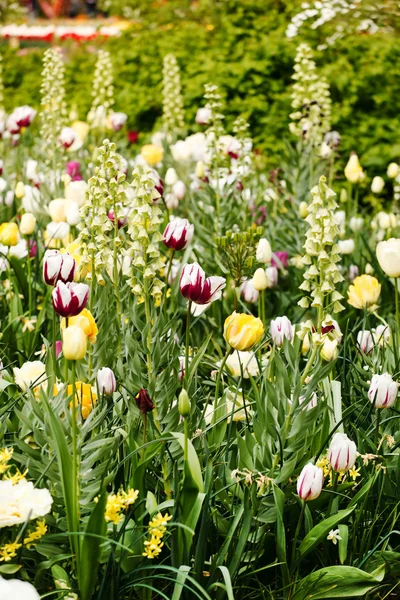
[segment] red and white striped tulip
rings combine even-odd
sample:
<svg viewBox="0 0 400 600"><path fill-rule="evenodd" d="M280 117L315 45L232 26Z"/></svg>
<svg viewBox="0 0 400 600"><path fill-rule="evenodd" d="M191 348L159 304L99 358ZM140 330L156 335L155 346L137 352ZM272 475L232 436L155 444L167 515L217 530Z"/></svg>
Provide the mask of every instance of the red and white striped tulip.
<svg viewBox="0 0 400 600"><path fill-rule="evenodd" d="M63 254L57 250L47 250L44 255L43 270L43 280L49 285L55 286L59 280L65 283L72 282L75 274L76 262L72 256L68 253Z"/></svg>
<svg viewBox="0 0 400 600"><path fill-rule="evenodd" d="M354 466L357 455L357 448L355 443L349 439L347 435L343 433L335 433L331 441L328 451L328 459L330 464L334 471L339 472L346 471L350 469Z"/></svg>
<svg viewBox="0 0 400 600"><path fill-rule="evenodd" d="M388 373L384 373L382 374L375 374L372 378L368 394L369 399L375 408L389 408L395 404L397 397L399 384L393 381L392 376Z"/></svg>
<svg viewBox="0 0 400 600"><path fill-rule="evenodd" d="M194 232L194 225L190 224L188 220L176 217L167 226L164 232L163 241L166 247L175 250L181 250L187 247L187 246L192 240Z"/></svg>
<svg viewBox="0 0 400 600"><path fill-rule="evenodd" d="M297 492L300 498L306 501L316 499L321 493L324 481L323 470L319 467L316 466L311 463L309 463L303 467L297 482Z"/></svg>
<svg viewBox="0 0 400 600"><path fill-rule="evenodd" d="M87 303L89 295L89 286L81 283L68 283L66 284L61 281L58 281L56 286L52 293L52 299L54 308L59 315L65 318L76 316L84 309Z"/></svg>
<svg viewBox="0 0 400 600"><path fill-rule="evenodd" d="M226 284L226 279L218 276L214 276L206 278L204 271L197 262L190 264L186 264L183 268L180 280L180 290L183 297L199 305L205 305L219 299L222 295L222 291Z"/></svg>

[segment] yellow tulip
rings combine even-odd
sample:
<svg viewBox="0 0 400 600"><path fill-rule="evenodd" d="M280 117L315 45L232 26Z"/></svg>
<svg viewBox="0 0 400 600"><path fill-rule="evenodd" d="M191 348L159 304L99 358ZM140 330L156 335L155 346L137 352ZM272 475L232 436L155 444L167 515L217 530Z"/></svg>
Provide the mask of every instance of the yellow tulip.
<svg viewBox="0 0 400 600"><path fill-rule="evenodd" d="M364 275L357 277L349 288L348 293L348 303L358 309L364 309L375 310L381 291L381 286L376 278L365 274Z"/></svg>
<svg viewBox="0 0 400 600"><path fill-rule="evenodd" d="M15 194L16 198L21 199L24 197L25 193L25 187L23 183L21 181L17 183L15 190Z"/></svg>
<svg viewBox="0 0 400 600"><path fill-rule="evenodd" d="M64 329L63 334L63 342L62 349L65 360L81 360L85 356L87 349L87 337L82 328L76 325L72 325Z"/></svg>
<svg viewBox="0 0 400 600"><path fill-rule="evenodd" d="M257 343L261 338L264 332L264 327L260 319L248 314L243 314L234 312L225 320L224 329L224 338L232 348L240 351L244 351L249 349Z"/></svg>
<svg viewBox="0 0 400 600"><path fill-rule="evenodd" d="M150 166L154 166L161 162L163 157L163 152L164 154L163 148L154 144L149 144L143 146L141 150L141 155L144 159Z"/></svg>
<svg viewBox="0 0 400 600"><path fill-rule="evenodd" d="M79 327L84 333L92 345L96 342L98 330L96 323L93 316L89 310L85 308L76 316L68 318L68 327L73 326ZM61 329L65 331L66 325L66 321L64 317L61 322Z"/></svg>
<svg viewBox="0 0 400 600"><path fill-rule="evenodd" d="M76 384L76 402L81 405L81 411L82 417L85 421L93 409L93 405L97 402L97 394L93 392L92 388L90 384L79 381ZM68 385L67 390L68 397L72 395L72 385ZM72 408L72 403L70 403L70 407Z"/></svg>
<svg viewBox="0 0 400 600"><path fill-rule="evenodd" d="M330 362L337 359L338 355L338 340L331 340L328 338L326 338L322 346L320 354L322 359L328 362Z"/></svg>
<svg viewBox="0 0 400 600"><path fill-rule="evenodd" d="M20 232L24 235L31 235L34 231L36 224L36 217L31 213L27 212L22 215L20 225Z"/></svg>
<svg viewBox="0 0 400 600"><path fill-rule="evenodd" d="M7 246L15 246L19 242L20 238L18 227L16 223L6 222L0 226L0 243Z"/></svg>

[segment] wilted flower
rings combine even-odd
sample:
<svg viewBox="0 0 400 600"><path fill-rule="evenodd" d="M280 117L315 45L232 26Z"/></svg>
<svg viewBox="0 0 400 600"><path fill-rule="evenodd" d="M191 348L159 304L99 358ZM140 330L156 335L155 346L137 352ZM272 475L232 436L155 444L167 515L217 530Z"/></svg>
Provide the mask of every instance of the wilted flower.
<svg viewBox="0 0 400 600"><path fill-rule="evenodd" d="M376 373L372 378L368 393L369 400L373 403L375 408L389 408L395 404L397 397L399 384L393 381L392 376L388 373L384 373L380 375Z"/></svg>
<svg viewBox="0 0 400 600"><path fill-rule="evenodd" d="M82 328L72 324L63 330L63 344L62 348L64 357L67 360L81 360L86 355L87 349L87 338Z"/></svg>
<svg viewBox="0 0 400 600"><path fill-rule="evenodd" d="M346 179L353 184L358 183L364 179L365 175L359 161L358 157L356 153L352 153L346 166L344 172Z"/></svg>
<svg viewBox="0 0 400 600"><path fill-rule="evenodd" d="M225 320L224 329L224 338L232 348L242 351L248 350L258 342L259 342L264 332L264 327L260 319L248 314L243 314L234 312Z"/></svg>
<svg viewBox="0 0 400 600"><path fill-rule="evenodd" d="M163 235L163 240L166 247L175 250L183 250L191 242L194 232L194 225L189 223L188 219L174 218L167 226Z"/></svg>
<svg viewBox="0 0 400 600"><path fill-rule="evenodd" d="M57 250L46 250L43 261L43 278L46 284L53 286L55 286L59 280L65 283L72 282L74 278L76 263L73 257L68 253L63 254Z"/></svg>
<svg viewBox="0 0 400 600"><path fill-rule="evenodd" d="M281 317L277 317L275 320L271 320L270 327L270 331L273 343L278 346L282 346L285 338L292 342L294 335L294 328L292 324L289 319L285 316Z"/></svg>
<svg viewBox="0 0 400 600"><path fill-rule="evenodd" d="M319 467L316 466L311 463L309 463L303 467L297 482L297 493L301 499L306 501L318 498L322 490L324 479L323 470Z"/></svg>
<svg viewBox="0 0 400 600"><path fill-rule="evenodd" d="M348 300L349 304L358 309L362 309L375 310L380 294L381 286L376 278L369 275L364 275L357 277L349 288L348 293Z"/></svg>
<svg viewBox="0 0 400 600"><path fill-rule="evenodd" d="M100 393L107 395L111 395L115 392L116 388L116 379L114 373L109 367L105 367L98 370L97 375L97 382Z"/></svg>
<svg viewBox="0 0 400 600"><path fill-rule="evenodd" d="M145 414L152 411L155 408L151 398L150 397L146 389L141 388L137 394L135 398L136 403L138 407L142 414Z"/></svg>
<svg viewBox="0 0 400 600"><path fill-rule="evenodd" d="M335 433L331 441L328 451L328 459L330 464L334 471L339 472L346 471L350 469L354 466L357 455L357 451L356 444L348 438L347 434L341 433Z"/></svg>
<svg viewBox="0 0 400 600"><path fill-rule="evenodd" d="M214 276L206 278L205 273L197 262L191 264L187 264L183 267L180 282L180 290L183 297L197 304L203 305L208 304L220 298L222 294L222 291L226 284L225 278Z"/></svg>
<svg viewBox="0 0 400 600"><path fill-rule="evenodd" d="M77 315L84 309L89 297L89 286L81 283L69 283L65 284L61 281L58 281L56 286L52 293L52 299L54 308L58 314L64 317L72 317Z"/></svg>
<svg viewBox="0 0 400 600"><path fill-rule="evenodd" d="M385 186L385 182L383 178L379 176L375 176L372 181L371 186L371 191L376 194L380 194Z"/></svg>
<svg viewBox="0 0 400 600"><path fill-rule="evenodd" d="M392 238L388 240L379 242L376 248L377 259L382 269L387 276L395 278L400 277L400 239Z"/></svg>

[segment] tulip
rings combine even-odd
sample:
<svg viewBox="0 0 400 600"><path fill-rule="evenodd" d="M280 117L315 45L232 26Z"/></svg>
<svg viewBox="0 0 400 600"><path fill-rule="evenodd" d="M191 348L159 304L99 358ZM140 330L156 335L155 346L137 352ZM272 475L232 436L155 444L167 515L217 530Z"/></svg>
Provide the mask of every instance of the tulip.
<svg viewBox="0 0 400 600"><path fill-rule="evenodd" d="M285 251L277 251L279 252L274 252L271 259L271 265L277 268L283 268L283 269L287 268L288 264L288 253Z"/></svg>
<svg viewBox="0 0 400 600"><path fill-rule="evenodd" d="M285 338L292 342L294 335L294 328L289 319L285 316L281 317L277 317L275 320L271 320L270 328L270 332L272 339L273 343L278 346L282 346Z"/></svg>
<svg viewBox="0 0 400 600"><path fill-rule="evenodd" d="M81 180L73 180L66 186L65 191L65 199L73 201L77 203L80 208L85 202L86 198L86 193L88 185L85 181Z"/></svg>
<svg viewBox="0 0 400 600"><path fill-rule="evenodd" d="M323 343L320 353L321 358L327 362L330 362L336 360L338 356L338 339L332 339L326 338Z"/></svg>
<svg viewBox="0 0 400 600"><path fill-rule="evenodd" d="M353 232L360 231L362 230L364 222L364 219L361 217L351 217L349 224L350 228Z"/></svg>
<svg viewBox="0 0 400 600"><path fill-rule="evenodd" d="M330 464L334 471L339 472L346 471L350 469L354 466L357 455L357 451L356 444L348 438L347 434L341 433L335 433L331 441L328 451L328 459Z"/></svg>
<svg viewBox="0 0 400 600"><path fill-rule="evenodd" d="M259 293L255 288L253 284L252 280L246 280L241 284L240 288L240 292L246 302L255 303L257 302L259 297Z"/></svg>
<svg viewBox="0 0 400 600"><path fill-rule="evenodd" d="M316 499L321 493L324 481L323 470L319 467L316 466L311 463L309 463L303 467L297 482L297 494L301 499L306 501Z"/></svg>
<svg viewBox="0 0 400 600"><path fill-rule="evenodd" d="M38 112L28 105L25 105L20 107L16 108L10 116L15 122L19 128L24 128L30 126L33 120L37 113Z"/></svg>
<svg viewBox="0 0 400 600"><path fill-rule="evenodd" d="M36 217L31 213L26 212L22 215L20 223L20 233L23 235L32 235L35 229L36 223Z"/></svg>
<svg viewBox="0 0 400 600"><path fill-rule="evenodd" d="M22 199L25 195L25 187L23 183L24 182L19 181L16 186L15 191L15 195L17 199Z"/></svg>
<svg viewBox="0 0 400 600"><path fill-rule="evenodd" d="M46 230L46 235L51 241L56 240L62 240L67 237L70 231L69 223L63 222L52 222L47 225Z"/></svg>
<svg viewBox="0 0 400 600"><path fill-rule="evenodd" d="M148 393L145 389L141 388L135 398L136 403L142 414L145 414L152 411L155 407Z"/></svg>
<svg viewBox="0 0 400 600"><path fill-rule="evenodd" d="M364 173L359 161L357 154L352 153L348 162L345 168L344 173L347 180L353 184L358 183L365 177Z"/></svg>
<svg viewBox="0 0 400 600"><path fill-rule="evenodd" d="M49 213L50 217L53 222L57 223L65 221L65 200L61 198L53 200L49 203L48 208Z"/></svg>
<svg viewBox="0 0 400 600"><path fill-rule="evenodd" d="M224 337L230 346L236 350L243 351L249 350L252 347L259 342L264 333L264 327L262 321L252 315L233 312L225 321L224 328Z"/></svg>
<svg viewBox="0 0 400 600"><path fill-rule="evenodd" d="M385 186L385 182L383 178L379 176L375 176L372 181L371 186L371 191L375 194L380 194Z"/></svg>
<svg viewBox="0 0 400 600"><path fill-rule="evenodd" d="M6 222L0 225L0 243L6 246L14 246L18 244L20 237L18 227L16 223Z"/></svg>
<svg viewBox="0 0 400 600"><path fill-rule="evenodd" d="M93 405L97 402L97 395L90 384L77 381L76 384L76 405L81 404L81 411L82 417L85 421L88 418L93 409ZM67 385L67 393L70 398L72 395L72 385ZM72 401L69 406L72 408Z"/></svg>
<svg viewBox="0 0 400 600"><path fill-rule="evenodd" d="M383 211L379 211L376 216L376 220L380 229L386 230L389 229L397 227L397 220L396 216L392 213L386 213Z"/></svg>
<svg viewBox="0 0 400 600"><path fill-rule="evenodd" d="M388 165L387 172L388 177L392 178L396 178L400 173L400 166L396 163L393 162Z"/></svg>
<svg viewBox="0 0 400 600"><path fill-rule="evenodd" d="M77 315L70 317L68 321L68 325L71 326L73 325L81 328L87 337L91 344L95 343L97 339L98 329L94 318L90 311L85 308ZM63 318L61 322L61 329L64 329L66 326L66 320Z"/></svg>
<svg viewBox="0 0 400 600"><path fill-rule="evenodd" d="M392 238L388 240L379 242L376 248L377 259L382 269L387 276L395 278L400 277L400 239Z"/></svg>
<svg viewBox="0 0 400 600"><path fill-rule="evenodd" d="M326 315L326 318L322 321L321 326L321 331L322 335L328 335L332 339L336 339L339 343L342 339L343 335L340 328L338 322L329 315Z"/></svg>
<svg viewBox="0 0 400 600"><path fill-rule="evenodd" d="M381 324L373 330L373 334L374 342L379 345L382 346L389 342L391 333L390 334L390 329L388 325L385 325Z"/></svg>
<svg viewBox="0 0 400 600"><path fill-rule="evenodd" d="M355 244L353 239L348 239L346 240L339 240L338 244L339 248L339 252L342 254L349 254L353 253L355 248Z"/></svg>
<svg viewBox="0 0 400 600"><path fill-rule="evenodd" d="M349 268L348 273L348 277L351 282L353 282L355 278L357 278L359 274L359 269L357 265L350 265Z"/></svg>
<svg viewBox="0 0 400 600"><path fill-rule="evenodd" d="M307 202L303 201L299 203L299 214L301 218L305 219L308 215L308 206Z"/></svg>
<svg viewBox="0 0 400 600"><path fill-rule="evenodd" d="M272 250L269 242L266 238L261 238L258 243L256 251L256 259L258 262L266 264L271 262L272 254Z"/></svg>
<svg viewBox="0 0 400 600"><path fill-rule="evenodd" d="M87 349L87 338L82 329L76 325L72 325L63 330L63 344L62 348L64 357L67 360L79 360L83 359L86 353Z"/></svg>
<svg viewBox="0 0 400 600"><path fill-rule="evenodd" d="M187 264L183 267L180 282L180 291L183 297L197 304L203 305L208 304L220 298L222 294L222 291L226 284L225 278L214 276L206 278L203 270L197 262L191 264Z"/></svg>
<svg viewBox="0 0 400 600"><path fill-rule="evenodd" d="M179 413L182 417L186 417L190 415L191 410L191 406L189 397L185 389L182 389L179 395L178 400L178 409Z"/></svg>
<svg viewBox="0 0 400 600"><path fill-rule="evenodd" d="M381 286L376 278L369 275L363 275L356 278L353 283L349 288L348 293L348 301L350 305L358 309L365 309L374 310L380 295Z"/></svg>
<svg viewBox="0 0 400 600"><path fill-rule="evenodd" d="M114 373L109 367L105 367L98 370L97 375L97 380L98 388L101 393L105 395L111 395L115 392L116 388L116 379Z"/></svg>
<svg viewBox="0 0 400 600"><path fill-rule="evenodd" d="M84 309L89 297L89 286L81 283L69 283L65 284L61 281L58 281L57 284L52 293L53 306L57 313L63 317L72 317L77 315ZM77 325L73 327L80 329Z"/></svg>
<svg viewBox="0 0 400 600"><path fill-rule="evenodd" d="M384 373L380 375L379 374L373 375L368 394L369 399L375 408L389 408L395 404L397 397L399 384L393 381L392 376L388 373Z"/></svg>
<svg viewBox="0 0 400 600"><path fill-rule="evenodd" d="M114 131L120 131L127 121L128 115L122 112L115 112L111 114L109 119L110 121L111 126Z"/></svg>
<svg viewBox="0 0 400 600"><path fill-rule="evenodd" d="M79 207L77 203L73 201L65 201L65 215L66 221L70 226L74 226L78 225L81 221L80 211Z"/></svg>
<svg viewBox="0 0 400 600"><path fill-rule="evenodd" d="M163 241L166 247L175 250L183 250L192 240L194 232L194 225L189 223L188 219L174 218L167 226L163 235Z"/></svg>
<svg viewBox="0 0 400 600"><path fill-rule="evenodd" d="M265 290L268 286L268 280L266 276L265 272L263 268L258 268L255 272L251 281L253 286L255 290L260 291Z"/></svg>
<svg viewBox="0 0 400 600"><path fill-rule="evenodd" d="M186 192L186 187L184 183L179 180L172 186L172 190L178 200L182 200L185 196Z"/></svg>
<svg viewBox="0 0 400 600"><path fill-rule="evenodd" d="M70 148L76 140L78 136L75 130L70 127L63 127L58 138L58 142L60 146L62 146L66 149Z"/></svg>
<svg viewBox="0 0 400 600"><path fill-rule="evenodd" d="M172 186L178 181L178 177L176 172L174 168L168 168L168 169L165 176L165 183L170 186Z"/></svg>
<svg viewBox="0 0 400 600"><path fill-rule="evenodd" d="M162 147L158 146L154 144L149 144L143 146L141 150L141 155L144 160L151 166L155 166L162 161L164 152Z"/></svg>
<svg viewBox="0 0 400 600"><path fill-rule="evenodd" d="M210 108L208 107L202 107L197 110L195 119L196 123L200 124L201 125L207 125L212 117L212 113Z"/></svg>
<svg viewBox="0 0 400 600"><path fill-rule="evenodd" d="M371 331L367 330L360 330L357 335L357 345L360 350L365 354L369 354L373 350L374 346L374 339Z"/></svg>
<svg viewBox="0 0 400 600"><path fill-rule="evenodd" d="M62 281L64 283L72 282L74 278L76 266L76 262L72 256L68 253L61 254L58 250L47 250L44 255L43 270L43 280L49 285L55 286L58 281Z"/></svg>
<svg viewBox="0 0 400 600"><path fill-rule="evenodd" d="M268 267L265 269L265 273L267 280L267 288L272 289L270 288L274 288L277 285L278 281L278 270L276 266L270 266L272 267Z"/></svg>
<svg viewBox="0 0 400 600"><path fill-rule="evenodd" d="M82 177L80 173L80 163L77 161L68 161L66 165L66 171L67 175L69 175L72 181L72 182L77 181L81 181Z"/></svg>

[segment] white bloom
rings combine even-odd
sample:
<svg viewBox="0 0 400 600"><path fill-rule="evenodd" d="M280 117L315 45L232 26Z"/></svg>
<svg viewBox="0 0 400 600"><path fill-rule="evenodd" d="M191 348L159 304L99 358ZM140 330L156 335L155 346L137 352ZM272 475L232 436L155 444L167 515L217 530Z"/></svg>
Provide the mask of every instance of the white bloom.
<svg viewBox="0 0 400 600"><path fill-rule="evenodd" d="M84 204L86 197L86 193L88 185L85 181L81 180L79 181L71 181L67 186L65 190L65 200L72 200L77 203L80 208Z"/></svg>
<svg viewBox="0 0 400 600"><path fill-rule="evenodd" d="M23 523L29 520L44 516L50 512L53 501L50 492L46 489L35 489L33 483L23 478L14 484L11 480L0 480L0 528L12 526Z"/></svg>
<svg viewBox="0 0 400 600"><path fill-rule="evenodd" d="M27 243L26 239L21 239L16 245L9 247L9 256L12 257L19 259L25 258L28 254L28 250Z"/></svg>
<svg viewBox="0 0 400 600"><path fill-rule="evenodd" d="M334 529L336 530L330 530L328 535L327 538L327 539L332 541L335 546L339 540L342 540L341 536L339 535L340 531L339 529Z"/></svg>
<svg viewBox="0 0 400 600"><path fill-rule="evenodd" d="M22 205L25 212L37 213L40 209L40 194L39 190L35 187L29 185L25 185L25 193L22 199Z"/></svg>
<svg viewBox="0 0 400 600"><path fill-rule="evenodd" d="M347 435L343 433L335 433L331 441L328 451L328 460L333 469L337 472L347 471L353 467L355 463L357 455L357 448L355 443L349 439Z"/></svg>
<svg viewBox="0 0 400 600"><path fill-rule="evenodd" d="M259 296L259 292L254 287L252 280L247 280L242 283L240 287L240 291L243 297L246 302L255 303L258 301Z"/></svg>
<svg viewBox="0 0 400 600"><path fill-rule="evenodd" d="M375 343L380 344L378 345L383 346L390 341L390 329L388 325L384 325L382 324L372 330Z"/></svg>
<svg viewBox="0 0 400 600"><path fill-rule="evenodd" d="M183 181L179 180L172 187L173 192L178 200L182 200L184 198L186 191L186 187Z"/></svg>
<svg viewBox="0 0 400 600"><path fill-rule="evenodd" d="M80 210L79 206L77 202L70 200L72 201L65 201L65 214L66 222L71 226L75 226L79 224L81 220L80 214Z"/></svg>
<svg viewBox="0 0 400 600"><path fill-rule="evenodd" d="M40 361L28 361L23 364L21 368L16 367L13 369L15 381L16 385L22 389L23 391L27 391L31 385L38 386L46 380L46 369L44 364Z"/></svg>
<svg viewBox="0 0 400 600"><path fill-rule="evenodd" d="M212 112L210 108L206 107L202 107L197 110L195 119L196 123L203 125L204 125L208 124L212 116Z"/></svg>
<svg viewBox="0 0 400 600"><path fill-rule="evenodd" d="M372 181L371 186L371 191L375 194L380 194L385 186L385 182L383 178L379 176L375 176Z"/></svg>
<svg viewBox="0 0 400 600"><path fill-rule="evenodd" d="M353 239L349 239L345 240L339 240L338 242L339 250L341 254L349 254L353 253L355 248L355 244Z"/></svg>
<svg viewBox="0 0 400 600"><path fill-rule="evenodd" d="M396 163L393 162L388 165L387 172L388 177L392 178L396 178L400 173L400 166Z"/></svg>
<svg viewBox="0 0 400 600"><path fill-rule="evenodd" d="M294 328L289 319L285 316L282 317L278 317L274 320L271 320L270 329L272 340L277 346L282 346L285 338L292 342L294 334Z"/></svg>
<svg viewBox="0 0 400 600"><path fill-rule="evenodd" d="M360 330L357 335L357 345L362 352L366 354L370 353L374 347L374 339L371 331L367 330Z"/></svg>
<svg viewBox="0 0 400 600"><path fill-rule="evenodd" d="M178 177L176 172L174 168L170 167L172 168L168 168L168 169L165 176L165 181L166 185L168 185L172 186L178 181Z"/></svg>
<svg viewBox="0 0 400 600"><path fill-rule="evenodd" d="M51 222L47 225L46 232L50 240L61 240L65 238L69 234L70 228L69 224L65 222Z"/></svg>
<svg viewBox="0 0 400 600"><path fill-rule="evenodd" d="M372 378L372 379L368 393L368 397L371 403L373 403L375 408L389 408L395 404L397 397L399 384L393 381L392 376L388 373L384 373L380 375L376 373Z"/></svg>
<svg viewBox="0 0 400 600"><path fill-rule="evenodd" d="M349 221L350 228L353 232L360 231L362 230L364 222L364 219L361 217L351 217L350 222Z"/></svg>
<svg viewBox="0 0 400 600"><path fill-rule="evenodd" d="M257 360L253 352L240 351L236 351L229 355L226 364L231 373L235 377L240 377L243 371L243 378L248 379L250 375L254 377L259 374L259 368Z"/></svg>
<svg viewBox="0 0 400 600"><path fill-rule="evenodd" d="M15 579L5 579L0 575L0 596L1 600L40 600L39 594L33 586L28 582L23 581Z"/></svg>
<svg viewBox="0 0 400 600"><path fill-rule="evenodd" d="M256 260L261 263L266 264L271 262L272 256L272 250L269 242L266 238L261 238L258 243L256 251Z"/></svg>
<svg viewBox="0 0 400 600"><path fill-rule="evenodd" d="M376 248L377 259L382 269L387 276L396 278L400 276L400 239L392 238L388 240L379 242Z"/></svg>

